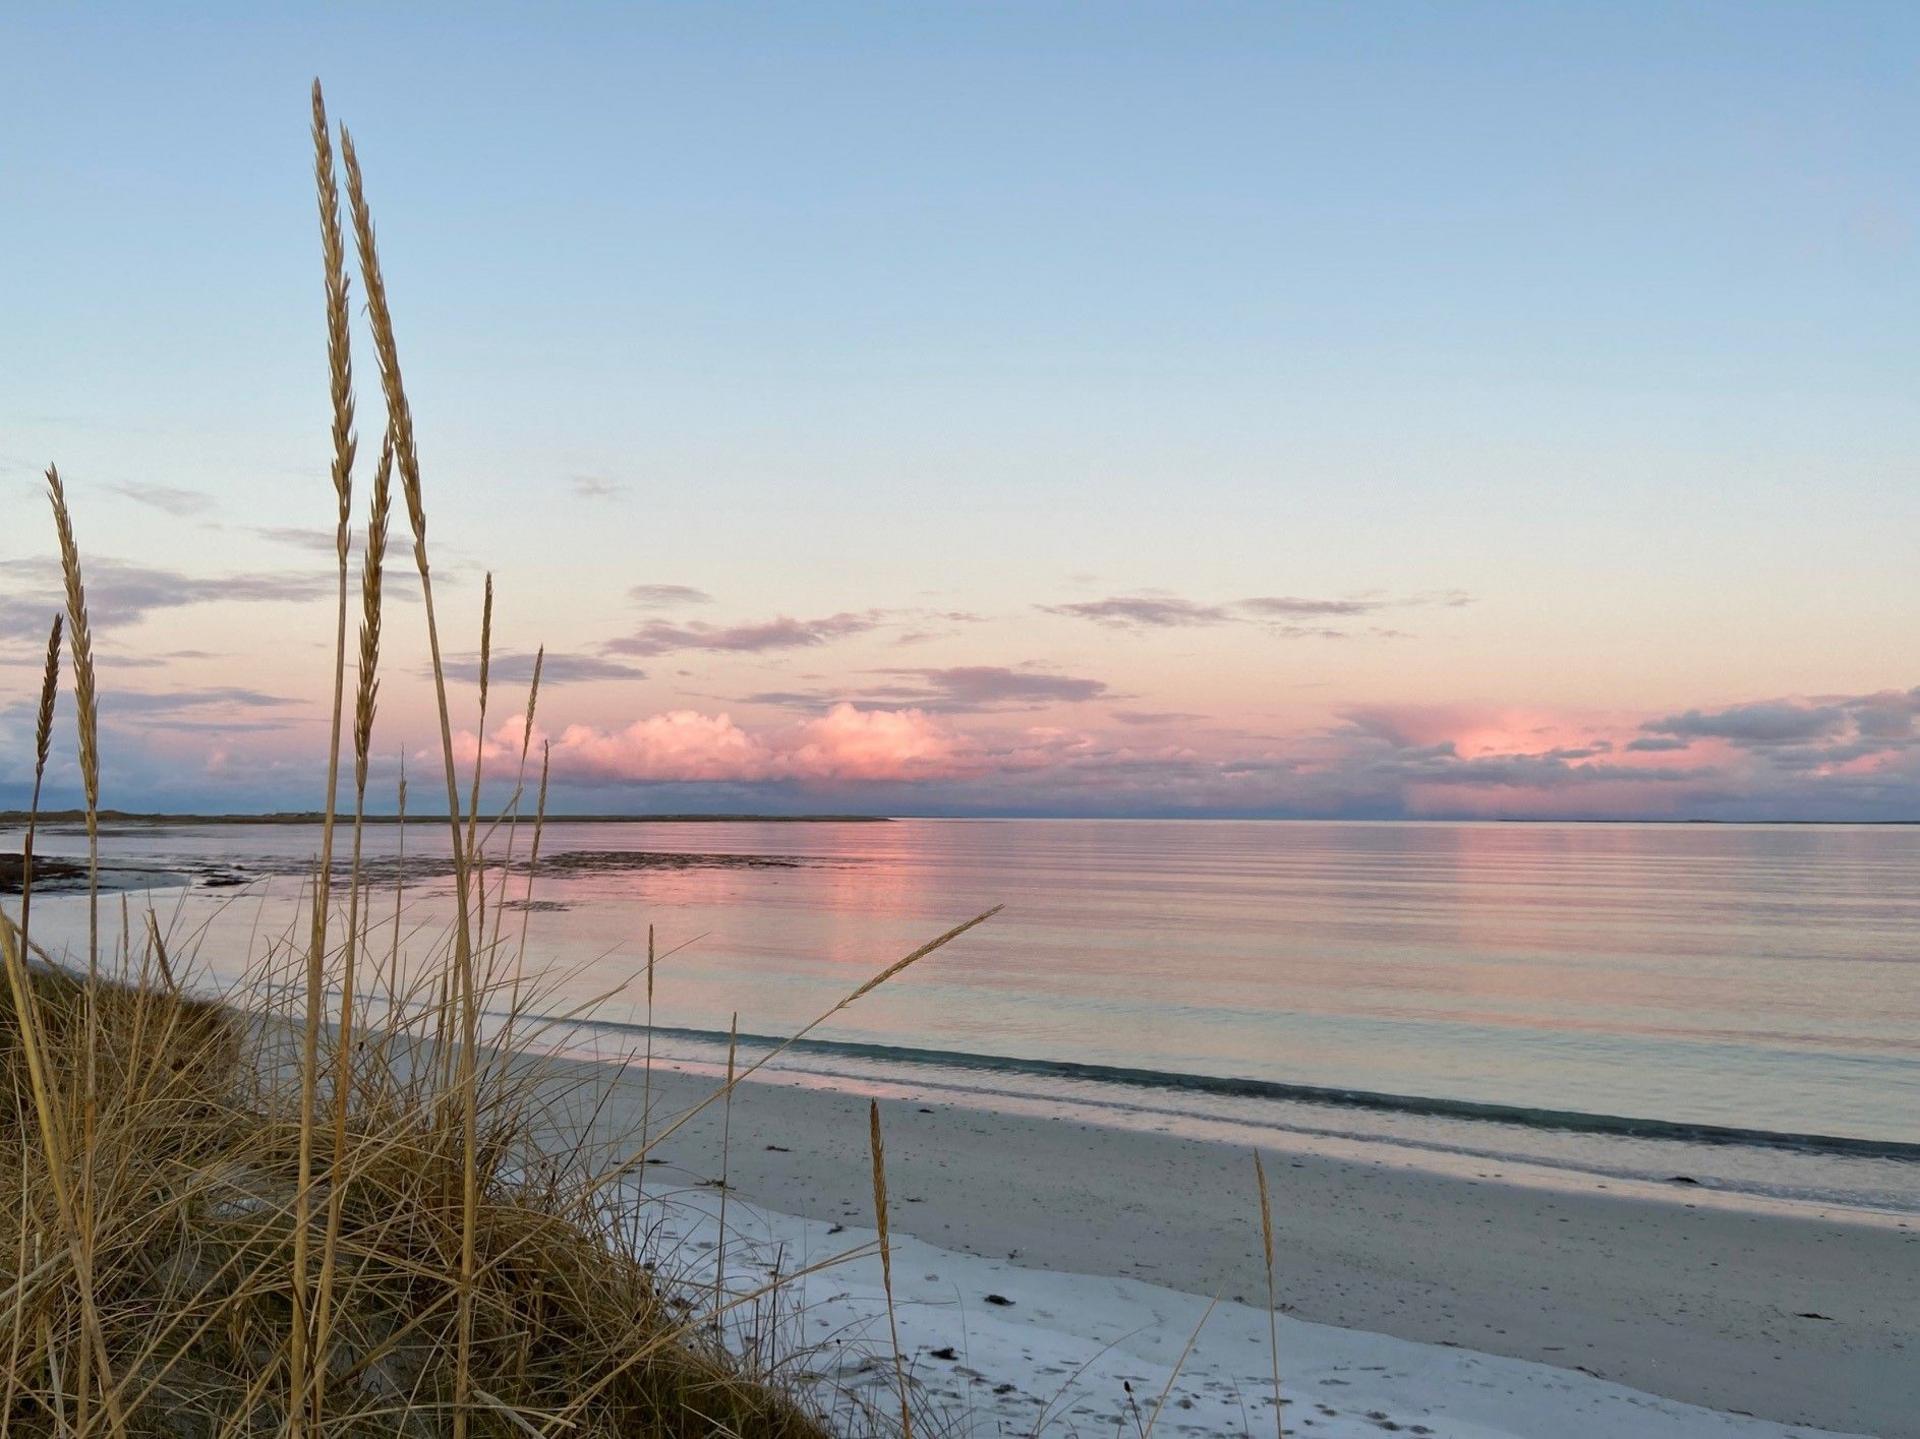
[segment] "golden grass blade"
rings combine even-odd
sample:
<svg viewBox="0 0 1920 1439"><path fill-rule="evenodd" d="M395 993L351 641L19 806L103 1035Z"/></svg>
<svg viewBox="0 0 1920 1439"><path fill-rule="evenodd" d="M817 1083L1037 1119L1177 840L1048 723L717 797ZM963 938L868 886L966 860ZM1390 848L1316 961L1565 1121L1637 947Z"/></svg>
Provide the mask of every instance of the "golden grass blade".
<svg viewBox="0 0 1920 1439"><path fill-rule="evenodd" d="M360 631L354 733L357 792L364 794L369 771L373 723L377 709L379 657L383 603L384 558L389 527L393 454L391 434L384 434L375 474L362 568L362 614Z"/></svg>
<svg viewBox="0 0 1920 1439"><path fill-rule="evenodd" d="M364 194L363 177L350 134L342 128L341 145L354 231L367 294L367 304L388 412L389 430L413 533L416 567L421 577L441 729L442 751L460 923L455 939L464 953L472 938L466 923L466 861L459 822L460 811L445 674L434 613L420 466L411 413L404 386L372 219Z"/></svg>
<svg viewBox="0 0 1920 1439"><path fill-rule="evenodd" d="M557 1428L571 1427L574 1416L587 1411L616 1380L686 1333L685 1325L646 1336L638 1323L632 1325L613 1350L620 1357L597 1380L570 1399L566 1409L548 1419L541 1432L546 1436ZM871 1250L866 1246L858 1246L793 1270L778 1279L733 1297L728 1304L729 1311L751 1305L770 1294L778 1285L789 1284L865 1257Z"/></svg>
<svg viewBox="0 0 1920 1439"><path fill-rule="evenodd" d="M95 1298L91 1292L92 1254L94 1239L94 1168L99 1076L97 994L99 978L99 760L97 695L90 631L80 559L64 490L56 466L49 466L46 476L60 550L67 611L67 632L73 675L80 766L85 797L88 844L88 981L85 993L85 1071L81 1110L80 1194L71 1222L77 1234L77 1265L89 1288L81 1298L92 1343L82 1344L76 1364L76 1419L83 1431L88 1425L91 1387L97 1381L105 1393L111 1388ZM90 1372L97 1353L102 1365L97 1377Z"/></svg>
<svg viewBox="0 0 1920 1439"><path fill-rule="evenodd" d="M314 1316L313 1420L318 1425L324 1414L335 1267L346 1196L347 1120L353 1081L356 981L359 940L366 797L373 726L377 708L384 556L389 518L393 453L390 433L385 435L376 469L362 570L362 602L353 733L355 798L346 931L340 967L340 996L335 1042L331 1179Z"/></svg>
<svg viewBox="0 0 1920 1439"><path fill-rule="evenodd" d="M498 1414L518 1431L535 1439L542 1439L543 1431L534 1427L521 1413L478 1385L472 1387L472 1396ZM565 1427L574 1427L570 1423Z"/></svg>
<svg viewBox="0 0 1920 1439"><path fill-rule="evenodd" d="M677 1118L650 1141L653 1145L661 1143L736 1084L744 1081L818 1027L865 995L972 929L1001 912L1004 906L995 905L916 949L872 977L744 1069L721 1091L717 1091ZM644 1148L593 1179L590 1185L595 1191L615 1182L643 1162L646 1152Z"/></svg>
<svg viewBox="0 0 1920 1439"><path fill-rule="evenodd" d="M492 623L494 599L493 577L490 571L485 575L478 677L479 703L474 762L467 813L465 847L474 890L472 901L475 933L473 945L477 955L484 955L485 919L485 894L481 853L476 843L479 798L487 736L486 726L489 686Z"/></svg>
<svg viewBox="0 0 1920 1439"><path fill-rule="evenodd" d="M1192 1351L1205 1324L1218 1303L1218 1294L1209 1303L1188 1339L1175 1365L1171 1371L1146 1426L1142 1439L1150 1439L1158 1420L1162 1413L1176 1381Z"/></svg>
<svg viewBox="0 0 1920 1439"><path fill-rule="evenodd" d="M531 680L516 781L511 804L512 819L509 825L505 858L502 871L502 901L504 901L504 887L510 874L525 782L526 771L544 661L544 644L537 651ZM505 903L496 903L493 938L489 952L498 952ZM519 966L516 962L516 987L518 982Z"/></svg>
<svg viewBox="0 0 1920 1439"><path fill-rule="evenodd" d="M877 1100L870 1100L870 1147L874 1200L885 1296L887 1305L891 1346L900 1405L903 1439L912 1439L912 1418L908 1387L899 1344L891 1277L891 1250L884 1148L880 1116Z"/></svg>
<svg viewBox="0 0 1920 1439"><path fill-rule="evenodd" d="M79 556L64 490L56 467L49 467L46 476L60 548L67 609L67 632L72 665L80 768L86 807L89 856L89 971L98 971L98 838L99 770L97 698L89 622Z"/></svg>
<svg viewBox="0 0 1920 1439"><path fill-rule="evenodd" d="M312 84L312 136L315 154L314 173L325 277L327 340L332 431L331 475L338 504L339 535L335 542L342 565L347 559L346 533L351 512L351 474L358 447L354 427L355 403L352 381L349 315L349 285L329 124L319 79Z"/></svg>
<svg viewBox="0 0 1920 1439"><path fill-rule="evenodd" d="M27 951L29 942L34 850L37 831L38 812L45 770L49 756L54 712L58 689L63 617L56 612L51 625L35 728L35 767L27 828L23 839L20 926L23 952Z"/></svg>
<svg viewBox="0 0 1920 1439"><path fill-rule="evenodd" d="M4 966L20 1033L20 1044L28 1069L29 1084L48 1162L48 1176L58 1210L69 1212L68 1175L64 1150L66 1125L60 1112L63 1100L50 1079L48 1060L43 1050L42 1030L37 999L28 980L25 950L11 921L0 910L0 961Z"/></svg>
<svg viewBox="0 0 1920 1439"><path fill-rule="evenodd" d="M420 576L439 714L456 894L455 975L462 1020L461 1052L463 1141L467 1153L460 1267L459 1363L454 1399L454 1439L466 1439L472 1327L473 1228L476 1204L473 1164L477 1115L476 1005L468 895L469 869L460 827L460 809L445 672L435 618L419 460L412 417L401 374L391 316L361 170L350 136L343 128L341 142L351 212L396 459L414 533L416 566Z"/></svg>
<svg viewBox="0 0 1920 1439"><path fill-rule="evenodd" d="M62 1236L78 1285L84 1335L81 1355L96 1372L111 1430L124 1433L124 1417L117 1401L93 1284L91 1219L83 1195L77 1199L72 1190L64 1136L69 1122L62 1097L51 1076L46 1041L39 1022L40 1010L27 975L26 954L19 933L4 913L0 911L0 969L4 967L20 1032L20 1046L28 1067L28 1077ZM77 1397L83 1415L88 1392L84 1375L77 1375L81 1385Z"/></svg>
<svg viewBox="0 0 1920 1439"><path fill-rule="evenodd" d="M494 596L493 578L490 571L485 574L478 676L479 703L476 750L468 810L467 844L469 855L472 854L476 831L479 793L486 736L486 719L489 689L491 636Z"/></svg>
<svg viewBox="0 0 1920 1439"><path fill-rule="evenodd" d="M181 992L171 965L164 941L159 930L157 918L153 910L149 907L145 913L150 953L156 957L164 982L169 993L177 998Z"/></svg>
<svg viewBox="0 0 1920 1439"><path fill-rule="evenodd" d="M1276 1439L1284 1439L1284 1430L1277 1334L1277 1303L1275 1281L1275 1247L1269 1187L1261 1156L1256 1149L1254 1156L1259 1202L1268 1299L1269 1332L1275 1414Z"/></svg>
<svg viewBox="0 0 1920 1439"><path fill-rule="evenodd" d="M726 1099L723 1110L722 1155L716 1258L714 1310L716 1326L722 1310L725 1274L726 1216L729 1182L731 1110L737 1056L738 1010L731 1015L726 1070Z"/></svg>
<svg viewBox="0 0 1920 1439"><path fill-rule="evenodd" d="M331 720L321 842L307 959L300 1106L300 1139L292 1288L293 1316L289 1331L289 1431L297 1439L305 1430L308 1408L322 1402L317 1387L309 1400L307 1362L312 1317L308 1307L308 1194L311 1182L323 976L330 916L331 876L344 702L351 510L351 473L357 446L354 426L347 274L330 132L321 85L316 78L310 97L316 199L322 240L332 441L331 476L337 503L336 550L338 580Z"/></svg>
<svg viewBox="0 0 1920 1439"><path fill-rule="evenodd" d="M394 915L387 984L390 1009L400 984L399 969L402 916L404 905L404 893L407 784L404 750L400 755L396 815L396 857L394 891Z"/></svg>
<svg viewBox="0 0 1920 1439"><path fill-rule="evenodd" d="M29 1082L49 1160L57 1153L44 1068L39 1054L40 1038L36 998L26 980L25 962L30 950L30 927L34 854L40 798L50 749L52 725L58 689L63 617L56 611L51 624L35 730L35 770L27 829L23 840L19 940L17 951L9 946L3 957L17 1018L18 1041L28 1060ZM0 1415L0 1434L10 1432L14 1401L20 1375L19 1347L23 1332L25 1291L28 1283L29 1189L26 1179L28 1156L25 1145L21 1146L20 1227L7 1377L6 1411ZM56 1165L54 1170L64 1180L64 1170Z"/></svg>
<svg viewBox="0 0 1920 1439"><path fill-rule="evenodd" d="M522 921L515 962L515 973L521 972L524 964L529 919L531 914L534 886L545 822L550 772L550 743L543 740L543 760L534 831L530 851L525 902L522 908Z"/></svg>
<svg viewBox="0 0 1920 1439"><path fill-rule="evenodd" d="M651 1113L655 979L657 960L654 924L648 925L646 979L646 1015L641 1122L641 1151L643 1155L648 1147ZM637 1192L644 1192L644 1164L636 1175Z"/></svg>

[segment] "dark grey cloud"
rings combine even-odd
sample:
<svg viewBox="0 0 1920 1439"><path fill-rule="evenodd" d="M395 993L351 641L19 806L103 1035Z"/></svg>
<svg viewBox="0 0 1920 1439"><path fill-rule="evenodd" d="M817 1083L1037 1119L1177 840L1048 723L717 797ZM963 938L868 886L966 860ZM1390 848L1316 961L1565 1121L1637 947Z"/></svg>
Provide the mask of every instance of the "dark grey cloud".
<svg viewBox="0 0 1920 1439"><path fill-rule="evenodd" d="M713 598L708 593L695 587L679 584L639 584L631 587L628 592L629 599L643 608L665 609L690 604L709 604Z"/></svg>
<svg viewBox="0 0 1920 1439"><path fill-rule="evenodd" d="M754 653L812 647L873 630L882 621L880 611L862 613L843 613L812 620L779 617L768 621L727 626L695 622L680 624L664 621L650 621L634 634L614 640L603 647L611 654L650 656L686 650L732 653Z"/></svg>
<svg viewBox="0 0 1920 1439"><path fill-rule="evenodd" d="M1369 614L1389 606L1390 602L1381 600L1343 599L1317 599L1287 596L1247 598L1237 602L1239 607L1255 614L1278 617L1355 616Z"/></svg>
<svg viewBox="0 0 1920 1439"><path fill-rule="evenodd" d="M1605 740L1535 752L1462 756L1454 740L1422 740L1424 712L1416 708L1403 712L1387 706L1354 709L1328 737L1330 755L1322 759L1321 775L1354 790L1405 796L1411 788L1426 786L1487 790L1556 791L1629 785L1676 786L1715 778L1719 772L1706 767L1656 766L1600 760L1614 748Z"/></svg>
<svg viewBox="0 0 1920 1439"><path fill-rule="evenodd" d="M1450 590L1410 596L1307 597L1283 595L1250 597L1226 603L1207 603L1156 590L1095 600L1037 606L1044 612L1088 620L1108 627L1133 630L1266 623L1271 633L1283 638L1346 638L1352 631L1328 625L1310 625L1299 621L1356 619L1389 610L1435 606L1453 608L1472 602L1464 591ZM1377 628L1370 631L1375 637L1404 637L1405 631Z"/></svg>
<svg viewBox="0 0 1920 1439"><path fill-rule="evenodd" d="M806 710L822 710L836 702L836 697L824 691L769 690L751 693L737 697L737 702L746 704L763 705L776 708Z"/></svg>
<svg viewBox="0 0 1920 1439"><path fill-rule="evenodd" d="M1766 701L1737 705L1714 711L1691 710L1646 722L1641 727L1647 734L1690 739L1720 739L1739 745L1760 747L1801 743L1833 737L1849 728L1849 711L1841 704L1819 705L1789 701Z"/></svg>
<svg viewBox="0 0 1920 1439"><path fill-rule="evenodd" d="M1590 759L1613 752L1614 747L1611 742L1604 740L1593 740L1583 745L1560 747L1542 752L1542 757L1565 761L1570 761Z"/></svg>
<svg viewBox="0 0 1920 1439"><path fill-rule="evenodd" d="M1111 597L1098 600L1039 606L1044 612L1083 619L1114 628L1173 628L1211 625L1229 622L1233 617L1225 607L1204 604L1172 595L1143 594Z"/></svg>
<svg viewBox="0 0 1920 1439"><path fill-rule="evenodd" d="M137 623L155 611L208 602L302 602L333 593L336 577L325 572L255 573L200 577L99 556L82 560L90 618L97 630ZM0 581L10 592L0 594L0 635L16 639L44 633L52 612L65 606L59 563L50 559L36 557L0 561Z"/></svg>
<svg viewBox="0 0 1920 1439"><path fill-rule="evenodd" d="M136 733L159 730L184 733L228 734L249 733L283 733L291 726L305 722L308 717L286 712L304 705L304 701L238 686L208 686L159 691L142 691L102 688L99 701L102 724L117 731L131 730Z"/></svg>
<svg viewBox="0 0 1920 1439"><path fill-rule="evenodd" d="M273 542L293 546L332 557L337 554L337 530L316 527L283 526L250 526L250 532Z"/></svg>
<svg viewBox="0 0 1920 1439"><path fill-rule="evenodd" d="M903 622L915 623L922 627L905 630L895 636L893 643L902 646L915 645L950 637L956 632L951 626L985 623L985 617L974 612L953 610L913 610L897 611L895 616Z"/></svg>
<svg viewBox="0 0 1920 1439"><path fill-rule="evenodd" d="M589 499L616 498L628 494L628 486L603 476L578 474L569 477L569 485L576 498Z"/></svg>
<svg viewBox="0 0 1920 1439"><path fill-rule="evenodd" d="M542 663L541 680L543 686L595 680L637 680L646 678L646 670L600 656L548 651ZM489 669L490 684L530 684L535 657L533 652L503 651L491 654ZM451 678L477 684L479 668L477 653L446 658L443 668ZM432 671L428 666L421 674L430 677Z"/></svg>
<svg viewBox="0 0 1920 1439"><path fill-rule="evenodd" d="M740 702L806 710L819 710L842 701L865 707L919 708L946 714L1042 708L1054 704L1070 704L1113 697L1103 681L1067 675L1030 666L959 666L942 668L889 668L869 672L887 678L851 689L771 690L740 696Z"/></svg>
<svg viewBox="0 0 1920 1439"><path fill-rule="evenodd" d="M179 517L188 517L205 514L213 509L215 503L210 496L197 491L163 485L129 481L109 484L103 488L133 500L137 503Z"/></svg>
<svg viewBox="0 0 1920 1439"><path fill-rule="evenodd" d="M1629 741L1623 748L1629 752L1669 752L1687 749L1693 743L1690 739L1675 737L1642 736Z"/></svg>
<svg viewBox="0 0 1920 1439"><path fill-rule="evenodd" d="M1867 739L1892 741L1913 739L1916 734L1916 721L1920 716L1920 689L1907 692L1889 692L1857 697L1847 702L1847 707L1861 736Z"/></svg>
<svg viewBox="0 0 1920 1439"><path fill-rule="evenodd" d="M946 668L888 669L879 673L909 678L913 683L881 690L926 708L953 711L1010 708L1035 708L1058 703L1080 703L1106 696L1109 687L1102 681L1027 668L996 666L959 666Z"/></svg>
<svg viewBox="0 0 1920 1439"><path fill-rule="evenodd" d="M1461 608L1473 603L1473 597L1465 590L1451 589L1398 596L1377 594L1334 598L1290 596L1254 596L1235 601L1235 607L1250 615L1271 619L1351 618L1379 614L1386 611L1429 608ZM1379 637L1402 637L1403 631L1375 628L1370 632Z"/></svg>
<svg viewBox="0 0 1920 1439"><path fill-rule="evenodd" d="M1758 775L1782 779L1802 777L1832 783L1839 767L1871 759L1879 762L1845 778L1846 783L1871 783L1874 773L1898 773L1901 762L1920 760L1920 689L1856 695L1836 695L1752 702L1712 711L1689 711L1642 725L1651 736L1690 743L1700 739L1719 740L1748 757Z"/></svg>
<svg viewBox="0 0 1920 1439"><path fill-rule="evenodd" d="M1626 784L1679 785L1713 777L1718 772L1708 767L1659 767L1609 763L1577 763L1560 754L1460 757L1455 754L1430 752L1389 763L1385 768L1406 784L1418 782L1455 786L1556 790L1570 787L1609 786Z"/></svg>
<svg viewBox="0 0 1920 1439"><path fill-rule="evenodd" d="M212 686L157 692L123 690L102 692L99 701L103 715L116 714L151 716L212 707L232 707L246 709L278 708L301 704L300 700L236 686Z"/></svg>
<svg viewBox="0 0 1920 1439"><path fill-rule="evenodd" d="M219 657L211 652L195 649L179 649L148 654L131 654L102 649L96 653L101 668L120 669L151 669L164 668L176 661L213 659Z"/></svg>

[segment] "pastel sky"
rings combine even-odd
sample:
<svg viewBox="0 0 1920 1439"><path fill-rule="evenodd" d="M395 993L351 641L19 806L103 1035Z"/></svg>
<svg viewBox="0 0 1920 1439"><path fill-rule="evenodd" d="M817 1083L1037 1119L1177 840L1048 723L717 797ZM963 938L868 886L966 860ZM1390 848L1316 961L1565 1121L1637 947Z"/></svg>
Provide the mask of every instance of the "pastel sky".
<svg viewBox="0 0 1920 1439"><path fill-rule="evenodd" d="M420 438L442 619L456 635L457 721L474 747L473 661L483 572L498 585L492 752L511 765L532 651L549 650L537 728L552 744L556 811L1920 818L1920 312L1920 10L1909 4L924 4L332 5L14 7L0 26L0 807L25 802L40 649L58 596L40 470L59 462L84 551L104 680L106 803L135 810L313 809L320 804L333 617L324 335L305 106L316 73L365 160ZM436 741L422 626L397 546L374 802ZM381 417L369 344L358 330L364 498ZM65 724L52 799L74 796Z"/></svg>

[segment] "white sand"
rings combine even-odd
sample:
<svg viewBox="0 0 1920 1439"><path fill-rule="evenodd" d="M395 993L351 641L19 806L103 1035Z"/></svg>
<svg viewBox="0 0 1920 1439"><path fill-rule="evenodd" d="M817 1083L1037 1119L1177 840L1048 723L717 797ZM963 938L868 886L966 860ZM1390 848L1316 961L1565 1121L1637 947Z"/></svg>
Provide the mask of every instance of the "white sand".
<svg viewBox="0 0 1920 1439"><path fill-rule="evenodd" d="M896 1235L892 1261L899 1343L922 1429L965 1435L1137 1435L1150 1424L1159 1435L1273 1435L1273 1375L1266 1310L1126 1279L1056 1272L968 1256ZM1286 1432L1332 1439L1374 1439L1387 1431L1465 1439L1771 1439L1832 1433L1689 1406L1551 1366L1283 1318L1278 1323ZM818 1376L823 1395L849 1392L884 1414L897 1410L897 1387L874 1232L759 1210L729 1196L725 1292L748 1297L784 1275L853 1251L861 1255L785 1284L777 1311L744 1302L733 1312L735 1344L796 1356L794 1372ZM718 1222L714 1190L667 1191L669 1215L658 1236L698 1282L697 1302L709 1304Z"/></svg>
<svg viewBox="0 0 1920 1439"><path fill-rule="evenodd" d="M1273 1160L1282 1303L1292 1308L1281 1337L1289 1433L1374 1435L1391 1429L1463 1436L1766 1436L1835 1432L1920 1437L1920 1232L1891 1219L1877 1224L1809 1211L1754 1212L1614 1189L1561 1191L1295 1153ZM1250 1161L1243 1151L1203 1141L905 1099L884 1102L896 1238L903 1344L920 1385L980 1433L1029 1433L1042 1413L1066 1424L1049 1432L1133 1433L1124 1380L1148 1411L1212 1295L1220 1296L1159 1424L1160 1433L1272 1433L1264 1290ZM786 1269L872 1235L864 1096L749 1083L732 1108L729 1226L786 1249ZM807 1340L853 1331L879 1343L877 1265L868 1261L805 1280ZM684 1194L720 1172L720 1112L712 1108L661 1145L646 1184ZM655 1070L656 1113L672 1115L711 1090L709 1077ZM598 1121L602 1133L638 1119L639 1077L619 1080ZM711 1239L695 1204L669 1224L692 1244ZM738 1284L772 1257L740 1240ZM581 1063L570 1074L605 1089L605 1067ZM884 1364L866 1382L892 1381Z"/></svg>

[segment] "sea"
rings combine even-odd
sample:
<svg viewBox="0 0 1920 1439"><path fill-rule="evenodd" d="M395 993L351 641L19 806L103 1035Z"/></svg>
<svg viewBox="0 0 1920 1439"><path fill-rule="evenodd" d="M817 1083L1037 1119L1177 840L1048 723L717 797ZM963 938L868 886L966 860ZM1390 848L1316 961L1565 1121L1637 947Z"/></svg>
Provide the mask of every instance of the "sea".
<svg viewBox="0 0 1920 1439"><path fill-rule="evenodd" d="M518 953L557 1047L610 1060L652 1050L655 1062L717 1073L735 1027L743 1065L817 1020L886 966L990 907L999 912L823 1021L760 1074L775 1081L949 1102L1533 1183L1656 1185L1715 1202L1809 1205L1879 1217L1920 1214L1920 828L1904 826L895 819L547 822L532 865L532 825L490 834L489 928ZM308 824L108 822L102 929L117 944L124 895L138 936L148 908L191 984L215 992L300 932L320 830ZM453 903L445 822L367 827L370 951L424 954L444 943ZM69 890L35 896L34 937L54 955L84 961L86 898ZM84 833L65 823L42 831L41 854L84 857ZM650 933L657 961L650 1009L645 976Z"/></svg>

